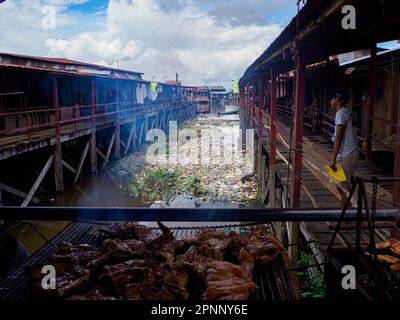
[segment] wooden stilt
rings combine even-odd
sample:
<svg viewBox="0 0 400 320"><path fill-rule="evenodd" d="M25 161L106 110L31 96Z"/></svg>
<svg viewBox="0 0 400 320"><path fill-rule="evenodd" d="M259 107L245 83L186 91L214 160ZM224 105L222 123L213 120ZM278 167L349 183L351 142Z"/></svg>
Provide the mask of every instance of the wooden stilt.
<svg viewBox="0 0 400 320"><path fill-rule="evenodd" d="M57 141L54 154L54 164L55 180L56 192L62 193L64 190L63 178L62 161L61 141Z"/></svg>
<svg viewBox="0 0 400 320"><path fill-rule="evenodd" d="M91 134L90 141L90 153L91 167L91 171L92 173L96 173L98 172L97 157L97 152L98 150L96 144L96 133L94 130Z"/></svg>
<svg viewBox="0 0 400 320"><path fill-rule="evenodd" d="M64 160L62 160L62 165L70 171L75 174L76 172L76 170Z"/></svg>
<svg viewBox="0 0 400 320"><path fill-rule="evenodd" d="M58 96L58 89L57 78L53 78L53 96L55 116L55 120L56 142L54 156L54 168L55 186L56 192L60 192L60 193L64 191L63 175L62 160L61 135L60 122L60 114Z"/></svg>
<svg viewBox="0 0 400 320"><path fill-rule="evenodd" d="M130 132L127 143L125 148L124 155L128 155L127 154L129 151L130 146L132 139L132 138L134 134L134 124L132 121L132 124Z"/></svg>
<svg viewBox="0 0 400 320"><path fill-rule="evenodd" d="M117 112L117 116L115 132L115 149L114 147L115 157L116 159L120 159L121 155L121 136L120 117L120 97L119 99L120 92L119 87L119 83L117 80L116 87L116 94Z"/></svg>
<svg viewBox="0 0 400 320"><path fill-rule="evenodd" d="M51 155L40 173L37 179L28 193L21 206L24 207L28 206L33 196L43 180L49 169L52 164L53 164L54 160L54 155Z"/></svg>
<svg viewBox="0 0 400 320"><path fill-rule="evenodd" d="M90 147L90 141L88 141L85 146L84 150L82 154L79 162L76 171L74 179L74 183L76 183L77 182L83 165Z"/></svg>
<svg viewBox="0 0 400 320"><path fill-rule="evenodd" d="M102 165L102 170L104 170L106 168L109 158L111 152L115 139L115 132L112 136L110 143L108 147L107 153L106 154L105 159Z"/></svg>
<svg viewBox="0 0 400 320"><path fill-rule="evenodd" d="M145 123L143 122L141 126L139 137L138 142L139 147L142 143L143 131L144 131ZM147 122L147 119L145 119L143 120Z"/></svg>
<svg viewBox="0 0 400 320"><path fill-rule="evenodd" d="M26 193L9 186L2 183L0 183L0 189L7 192L20 197L24 199L28 196L27 195ZM40 201L41 200L35 197L32 197L30 202L39 203Z"/></svg>
<svg viewBox="0 0 400 320"><path fill-rule="evenodd" d="M101 149L100 151L97 147L96 149L96 153L104 160L106 159L106 157L101 151Z"/></svg>
<svg viewBox="0 0 400 320"><path fill-rule="evenodd" d="M115 147L114 149L115 153L115 157L116 159L120 159L121 153L121 143L120 126L118 121L117 123L114 134L115 136Z"/></svg>

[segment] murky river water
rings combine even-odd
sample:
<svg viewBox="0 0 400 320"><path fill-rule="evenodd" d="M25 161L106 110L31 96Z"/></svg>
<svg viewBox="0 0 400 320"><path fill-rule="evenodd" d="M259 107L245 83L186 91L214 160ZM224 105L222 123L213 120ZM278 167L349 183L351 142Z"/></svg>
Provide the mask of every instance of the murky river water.
<svg viewBox="0 0 400 320"><path fill-rule="evenodd" d="M253 163L251 159L244 164L242 154L237 150L239 135L239 115L209 116L200 117L177 128L178 135L176 148L172 147L170 142L167 146L168 152L162 153L162 147L158 147L157 154L150 160L152 145L141 151L128 156L114 164L104 172L86 177L57 198L56 205L61 206L96 207L148 207L152 206L163 207L231 207L256 206L256 185L254 177L241 182L244 176L251 175ZM199 180L198 184L204 191L202 196L196 197L191 193L184 190L178 190L166 199L150 201L132 193L132 184L135 179L142 179L140 175L144 170L153 171L160 167L187 176L192 176ZM174 133L169 132L168 139ZM186 137L192 133L190 140ZM196 136L192 137L195 131Z"/></svg>

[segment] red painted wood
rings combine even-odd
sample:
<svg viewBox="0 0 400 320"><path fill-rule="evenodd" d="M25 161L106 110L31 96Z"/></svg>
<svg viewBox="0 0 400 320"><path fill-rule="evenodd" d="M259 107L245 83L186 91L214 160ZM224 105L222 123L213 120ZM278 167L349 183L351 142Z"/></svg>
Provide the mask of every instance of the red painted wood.
<svg viewBox="0 0 400 320"><path fill-rule="evenodd" d="M272 166L275 166L276 160L276 106L276 76L274 75L272 69L271 72L270 93L270 152L269 157L270 155L270 161Z"/></svg>
<svg viewBox="0 0 400 320"><path fill-rule="evenodd" d="M61 132L60 131L60 115L59 108L58 91L57 78L54 78L53 81L53 100L54 104L55 120L55 126L56 136L59 137L60 137Z"/></svg>
<svg viewBox="0 0 400 320"><path fill-rule="evenodd" d="M295 150L293 154L292 167L292 179L291 202L291 206L295 208L300 206L301 177L302 157L303 128L303 117L305 101L306 73L306 65L299 56L297 63L296 70L295 101L294 114L293 146Z"/></svg>

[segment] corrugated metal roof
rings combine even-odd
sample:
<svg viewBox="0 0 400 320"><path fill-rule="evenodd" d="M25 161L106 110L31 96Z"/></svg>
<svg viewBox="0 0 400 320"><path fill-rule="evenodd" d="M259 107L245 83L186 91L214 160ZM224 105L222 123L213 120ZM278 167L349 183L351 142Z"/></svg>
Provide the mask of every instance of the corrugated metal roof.
<svg viewBox="0 0 400 320"><path fill-rule="evenodd" d="M94 64L77 61L64 58L60 58L40 57L7 53L0 53L0 67L9 67L48 71L81 75L103 76L124 79L136 79L140 80L143 73L127 70L113 68Z"/></svg>

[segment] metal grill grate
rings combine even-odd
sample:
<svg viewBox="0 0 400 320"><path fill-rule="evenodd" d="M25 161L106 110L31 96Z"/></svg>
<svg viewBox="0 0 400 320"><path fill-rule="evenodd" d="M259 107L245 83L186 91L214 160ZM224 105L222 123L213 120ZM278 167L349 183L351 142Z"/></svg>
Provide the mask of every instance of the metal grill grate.
<svg viewBox="0 0 400 320"><path fill-rule="evenodd" d="M0 280L0 300L6 301L27 300L31 299L29 280L25 272L25 268L34 264L45 263L47 259L59 244L63 242L69 242L75 245L84 244L98 245L101 241L99 237L99 229L103 227L107 223L99 222L74 222L69 225L52 240L41 248L26 261L23 266L10 272ZM254 282L256 283L257 289L251 298L255 300L265 300L269 301L292 300L296 297L283 261L280 257L272 262L267 270L254 269ZM233 231L244 237L248 236L256 228L261 228L266 232L273 233L271 224L248 224L246 225L234 225L190 227L176 227L171 229L176 239L183 239L191 237L206 229ZM191 295L199 300L204 288L196 287Z"/></svg>

